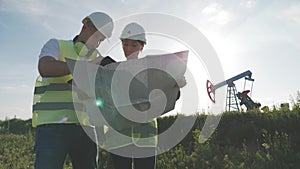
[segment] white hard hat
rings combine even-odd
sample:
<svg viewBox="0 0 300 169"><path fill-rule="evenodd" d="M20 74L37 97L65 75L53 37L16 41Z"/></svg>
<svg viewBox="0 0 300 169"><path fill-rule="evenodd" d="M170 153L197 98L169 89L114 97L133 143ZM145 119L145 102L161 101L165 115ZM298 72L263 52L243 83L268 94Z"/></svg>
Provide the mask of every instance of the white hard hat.
<svg viewBox="0 0 300 169"><path fill-rule="evenodd" d="M143 42L146 43L145 31L143 27L142 26L138 24L133 22L134 23L131 23L125 26L125 28L124 28L120 37L121 40L124 39L138 40Z"/></svg>
<svg viewBox="0 0 300 169"><path fill-rule="evenodd" d="M114 27L112 19L110 16L104 13L100 12L94 12L89 15L82 20L83 24L88 18L90 20L97 29L100 32L107 38L111 37L113 28Z"/></svg>

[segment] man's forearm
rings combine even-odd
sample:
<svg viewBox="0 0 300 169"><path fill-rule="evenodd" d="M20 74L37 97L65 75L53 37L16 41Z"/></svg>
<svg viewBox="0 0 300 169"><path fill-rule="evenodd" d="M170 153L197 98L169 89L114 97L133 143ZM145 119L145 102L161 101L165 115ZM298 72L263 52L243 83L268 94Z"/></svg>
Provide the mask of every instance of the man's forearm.
<svg viewBox="0 0 300 169"><path fill-rule="evenodd" d="M43 77L57 77L66 75L70 74L70 72L68 68L66 63L61 61L55 60L55 59L51 57L46 56L40 59L38 67L40 75Z"/></svg>

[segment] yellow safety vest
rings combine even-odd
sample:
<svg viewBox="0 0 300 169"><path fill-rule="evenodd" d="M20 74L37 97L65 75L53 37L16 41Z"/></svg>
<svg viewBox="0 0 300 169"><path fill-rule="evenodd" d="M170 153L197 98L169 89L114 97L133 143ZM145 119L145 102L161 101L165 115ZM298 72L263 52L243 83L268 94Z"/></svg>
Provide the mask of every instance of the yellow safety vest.
<svg viewBox="0 0 300 169"><path fill-rule="evenodd" d="M72 86L66 82L72 79L72 75L65 75L67 76L55 77L43 78L40 76L37 77L35 86L33 102L33 109L32 126L35 127L39 125L45 124L62 123L79 123L79 118L82 123L89 126L87 115L84 111L84 106L78 98L76 93L72 91ZM75 49L72 41L66 40L58 40L59 45L60 49L60 56L59 60L65 62L65 58L70 58L78 61L79 57ZM94 55L87 60L91 60L95 58ZM76 113L75 110L75 106L76 108Z"/></svg>
<svg viewBox="0 0 300 169"><path fill-rule="evenodd" d="M158 138L157 137L158 131L157 120L155 119L152 121L147 123L137 124L133 127L132 126L118 131L110 129L109 127L107 131L106 131L105 135L106 141L105 139L104 147L108 150L112 150L124 147L132 144L137 146L138 147L156 147L157 145Z"/></svg>

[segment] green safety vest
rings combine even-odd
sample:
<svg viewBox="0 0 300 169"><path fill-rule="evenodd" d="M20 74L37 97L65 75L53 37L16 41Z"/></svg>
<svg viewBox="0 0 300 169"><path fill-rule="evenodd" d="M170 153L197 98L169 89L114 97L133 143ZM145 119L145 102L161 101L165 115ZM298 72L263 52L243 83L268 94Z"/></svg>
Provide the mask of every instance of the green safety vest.
<svg viewBox="0 0 300 169"><path fill-rule="evenodd" d="M43 78L40 76L37 77L35 86L33 102L33 109L32 126L35 127L39 125L45 124L62 123L78 123L80 122L85 125L89 125L87 114L84 111L84 106L77 96L76 92L72 91L72 86L66 82L72 79L72 75L64 75L66 76ZM64 58L68 58L78 60L79 56L75 50L73 42L68 40L58 40L59 45L60 49L60 56L59 61L66 62ZM95 58L94 56L88 59L89 61ZM76 112L74 111L76 106Z"/></svg>
<svg viewBox="0 0 300 169"><path fill-rule="evenodd" d="M108 129L105 134L105 138L106 138L104 145L104 147L108 150L112 150L124 147L132 144L137 146L138 147L156 147L158 139L157 136L158 129L157 128L157 121L155 118L153 121L146 123L138 124L133 127L132 126L121 130L116 131L109 128Z"/></svg>

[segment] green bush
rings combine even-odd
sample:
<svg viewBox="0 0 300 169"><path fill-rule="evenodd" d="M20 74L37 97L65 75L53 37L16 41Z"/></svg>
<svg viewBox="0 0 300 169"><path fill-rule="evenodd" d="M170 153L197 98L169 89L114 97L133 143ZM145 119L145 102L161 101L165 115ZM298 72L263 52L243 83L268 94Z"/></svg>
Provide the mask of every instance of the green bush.
<svg viewBox="0 0 300 169"><path fill-rule="evenodd" d="M22 135L7 134L3 135L0 135L0 169L32 169L34 164L33 145L34 145L33 136L31 135L26 135L28 136Z"/></svg>

